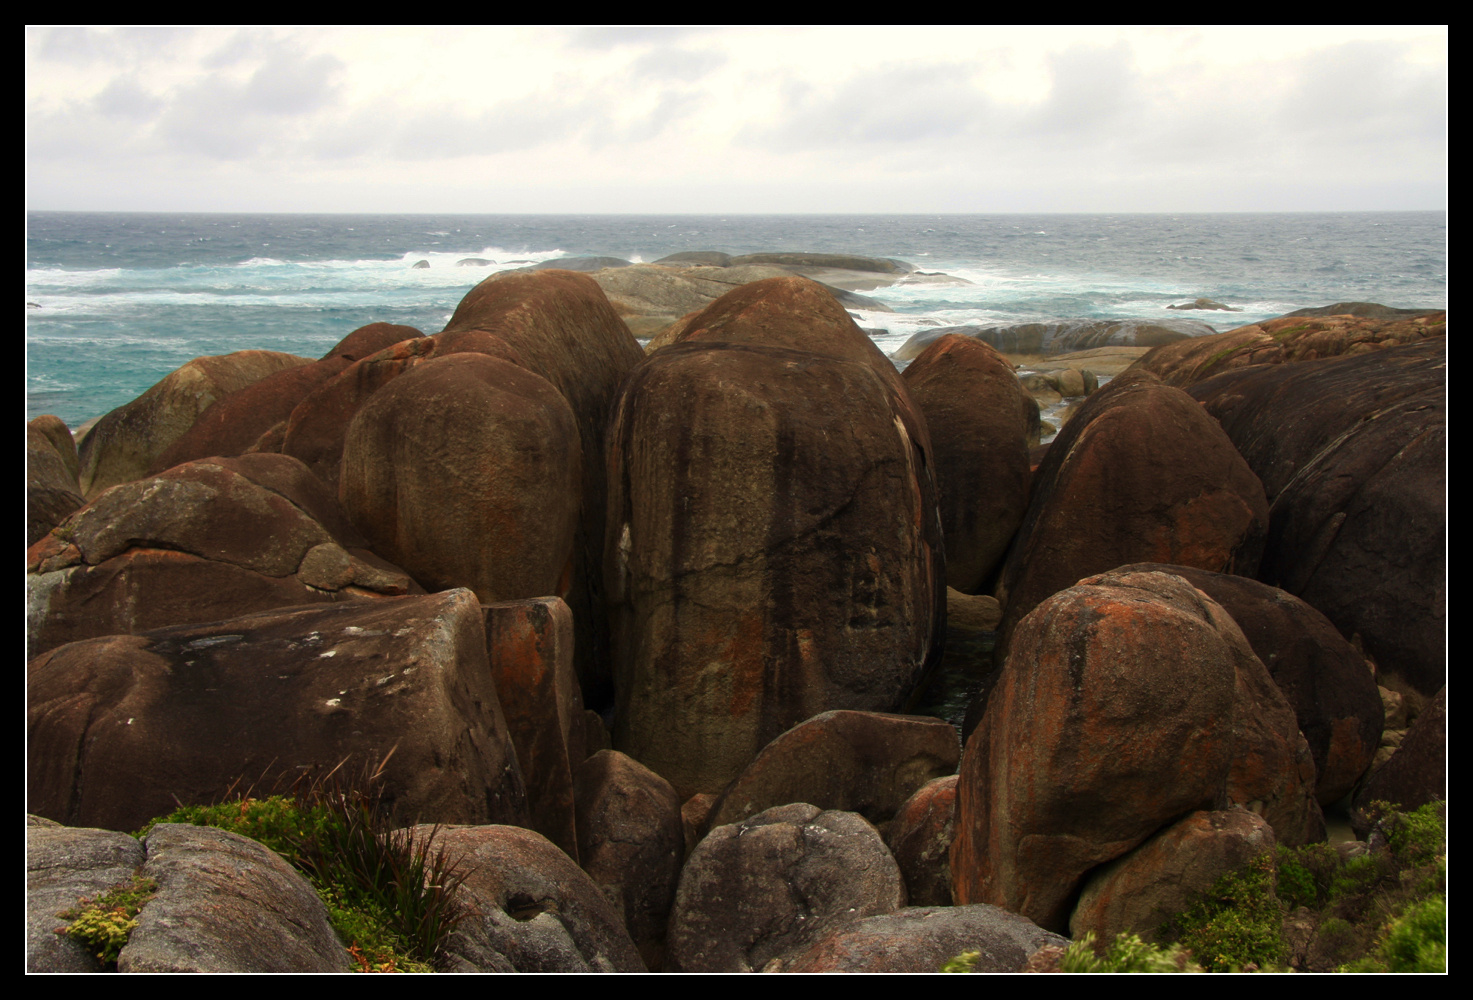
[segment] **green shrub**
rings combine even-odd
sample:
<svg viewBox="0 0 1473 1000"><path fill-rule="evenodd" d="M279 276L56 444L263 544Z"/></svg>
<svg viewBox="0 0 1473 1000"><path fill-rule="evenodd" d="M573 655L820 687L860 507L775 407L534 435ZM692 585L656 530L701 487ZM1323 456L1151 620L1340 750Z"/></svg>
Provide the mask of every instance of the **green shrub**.
<svg viewBox="0 0 1473 1000"><path fill-rule="evenodd" d="M1237 971L1249 966L1261 968L1277 966L1283 960L1282 914L1276 893L1275 855L1265 852L1240 870L1221 877L1203 898L1168 924L1165 930L1167 937L1186 947L1207 970L1216 972Z"/></svg>
<svg viewBox="0 0 1473 1000"><path fill-rule="evenodd" d="M1088 931L1083 937L1071 943L1060 961L1059 971L1067 973L1172 973L1202 970L1189 962L1189 958L1181 948L1174 946L1164 949L1144 942L1135 934L1119 934L1100 954L1095 951L1095 934Z"/></svg>
<svg viewBox="0 0 1473 1000"><path fill-rule="evenodd" d="M1444 896L1437 896L1429 900L1409 907L1405 914L1390 926L1379 949L1388 971L1397 973L1410 972L1446 972L1446 902Z"/></svg>
<svg viewBox="0 0 1473 1000"><path fill-rule="evenodd" d="M973 951L961 953L949 960L942 966L941 973L970 973L975 971L976 964L980 957L980 952Z"/></svg>
<svg viewBox="0 0 1473 1000"><path fill-rule="evenodd" d="M82 898L77 906L61 912L58 916L69 921L69 926L57 931L95 950L96 957L107 966L115 965L133 929L137 927L137 915L157 891L157 884L151 879L136 875L131 882L117 885L95 900Z"/></svg>

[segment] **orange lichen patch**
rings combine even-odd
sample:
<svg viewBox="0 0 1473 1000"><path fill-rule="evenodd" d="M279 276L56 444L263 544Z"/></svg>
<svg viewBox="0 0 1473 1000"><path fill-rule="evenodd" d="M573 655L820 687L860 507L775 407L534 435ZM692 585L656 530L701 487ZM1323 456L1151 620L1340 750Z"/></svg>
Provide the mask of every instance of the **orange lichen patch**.
<svg viewBox="0 0 1473 1000"><path fill-rule="evenodd" d="M50 572L79 564L83 561L81 553L77 546L53 531L40 539L27 550L27 573Z"/></svg>
<svg viewBox="0 0 1473 1000"><path fill-rule="evenodd" d="M1174 508L1170 513L1171 520L1158 537L1152 540L1157 555L1146 561L1169 563L1219 571L1228 565L1235 545L1251 527L1255 513L1237 494L1225 491L1213 491L1190 499Z"/></svg>

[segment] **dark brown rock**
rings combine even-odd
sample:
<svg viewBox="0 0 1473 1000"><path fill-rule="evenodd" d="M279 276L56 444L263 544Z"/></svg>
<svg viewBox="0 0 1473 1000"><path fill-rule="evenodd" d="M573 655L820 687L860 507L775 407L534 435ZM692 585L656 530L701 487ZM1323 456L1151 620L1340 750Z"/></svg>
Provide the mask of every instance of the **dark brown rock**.
<svg viewBox="0 0 1473 1000"><path fill-rule="evenodd" d="M574 418L561 394L544 379L504 360L469 352L425 361L375 393L355 417L345 444L339 493L346 513L374 550L403 567L429 590L460 586L472 588L484 603L566 594L578 517L582 458Z"/></svg>
<svg viewBox="0 0 1473 1000"><path fill-rule="evenodd" d="M1372 824L1372 803L1385 802L1407 812L1433 801L1445 800L1447 796L1447 763L1446 690L1444 686L1436 695L1418 717L1396 751L1379 769L1375 770L1355 795L1352 822L1358 836L1364 837Z"/></svg>
<svg viewBox="0 0 1473 1000"><path fill-rule="evenodd" d="M951 906L950 848L955 835L956 799L959 776L954 774L934 779L917 790L894 817L886 836L886 841L905 879L910 903L914 906Z"/></svg>
<svg viewBox="0 0 1473 1000"><path fill-rule="evenodd" d="M404 341L423 337L422 333L413 327L375 322L355 330L318 361L273 373L217 400L199 415L197 421L153 462L150 472L159 472L186 461L212 456L234 456L253 449L279 451L285 436L285 424L303 399L356 361ZM275 436L275 446L264 445L263 439L280 425L280 434Z"/></svg>
<svg viewBox="0 0 1473 1000"><path fill-rule="evenodd" d="M679 798L668 782L624 754L609 749L592 755L578 767L575 777L578 825L578 848L582 866L618 912L649 970L658 971L663 965L667 925L685 855L685 838Z"/></svg>
<svg viewBox="0 0 1473 1000"><path fill-rule="evenodd" d="M573 664L573 620L566 603L555 597L492 604L484 608L490 665L516 755L525 780L531 816L531 825L576 861L580 859L575 817L573 773L586 755L582 698Z"/></svg>
<svg viewBox="0 0 1473 1000"><path fill-rule="evenodd" d="M345 761L384 761L385 800L403 816L448 822L527 821L525 793L489 670L480 606L468 590L433 595L271 611L214 623L71 643L31 661L28 673L29 811L66 823L130 830L182 803L214 803L238 780L263 783Z"/></svg>
<svg viewBox="0 0 1473 1000"><path fill-rule="evenodd" d="M1254 365L1290 363L1350 354L1362 354L1388 347L1445 336L1446 312L1400 317L1357 318L1351 315L1323 314L1329 318L1299 318L1319 314L1317 310L1304 310L1282 317L1220 333L1167 344L1152 349L1132 367L1153 372L1165 383L1185 389L1210 377Z"/></svg>
<svg viewBox="0 0 1473 1000"><path fill-rule="evenodd" d="M1134 562L1161 562L1250 575L1257 567L1258 555L1269 520L1262 487L1227 437L1185 392L1162 385L1154 376L1142 373L1123 375L1089 398L1051 445L1036 474L1028 512L1007 557L996 594L1005 608L1004 637L1041 601L1087 575Z"/></svg>
<svg viewBox="0 0 1473 1000"><path fill-rule="evenodd" d="M434 841L469 874L458 893L474 914L460 924L447 943L443 971L590 972L641 972L645 968L617 913L590 878L566 855L535 831L500 825L440 828ZM416 832L425 836L430 830L421 826Z"/></svg>
<svg viewBox="0 0 1473 1000"><path fill-rule="evenodd" d="M414 592L419 589L406 574L360 547L333 500L297 461L282 456L257 455L186 463L153 478L120 485L72 515L62 527L33 546L28 555L28 632L31 655L80 639L219 619L274 607Z"/></svg>
<svg viewBox="0 0 1473 1000"><path fill-rule="evenodd" d="M576 557L569 601L578 631L576 661L589 703L602 705L612 696L602 572L606 501L605 434L611 408L625 377L644 357L637 341L615 313L601 289L587 276L563 270L548 270L531 274L500 276L481 282L462 300L440 338L467 335L494 335L519 357L521 365L546 379L561 392L573 410L585 461L582 470L582 511L575 547Z"/></svg>
<svg viewBox="0 0 1473 1000"><path fill-rule="evenodd" d="M1380 742L1384 709L1372 673L1361 654L1345 641L1323 615L1289 593L1247 578L1159 564L1142 564L1121 569L1175 573L1209 596L1231 615L1289 703L1314 757L1316 769L1316 799L1325 807L1345 796L1367 768Z"/></svg>
<svg viewBox="0 0 1473 1000"><path fill-rule="evenodd" d="M1029 407L1010 364L991 347L973 338L950 336L935 340L903 373L912 398L925 416L932 442L938 501L945 538L948 586L966 593L979 593L1002 558L1027 509L1030 478L1026 438L1031 410L1036 420L1036 407Z"/></svg>
<svg viewBox="0 0 1473 1000"><path fill-rule="evenodd" d="M1372 354L1235 371L1200 383L1192 389L1263 482L1271 507L1271 523L1257 577L1307 601L1376 662L1380 684L1426 699L1445 683L1446 391L1446 338L1436 338L1416 344L1384 348Z"/></svg>
<svg viewBox="0 0 1473 1000"><path fill-rule="evenodd" d="M77 480L78 460L76 449L67 426L54 416L42 415L29 422L27 428L26 463L27 491L27 546L33 545L84 503Z"/></svg>
<svg viewBox="0 0 1473 1000"><path fill-rule="evenodd" d="M663 349L632 375L616 409L611 430L608 586L613 605L620 698L614 745L670 780L682 795L722 789L771 740L803 719L834 708L889 712L898 709L932 662L944 617L944 569L929 473L908 402L868 364L812 353L734 343L686 342ZM746 285L732 304L743 312L784 316L779 303L754 304Z"/></svg>
<svg viewBox="0 0 1473 1000"><path fill-rule="evenodd" d="M669 929L667 967L674 972L758 972L774 961L807 949L825 933L869 916L893 912L905 905L904 881L875 829L856 814L822 810L804 803L773 808L739 824L717 827L695 848L682 874Z"/></svg>
<svg viewBox="0 0 1473 1000"><path fill-rule="evenodd" d="M1023 971L1030 957L1043 946L1068 947L1068 939L1043 930L1025 918L993 906L977 905L969 906L911 906L889 914L869 917L824 936L805 952L784 963L780 971L796 973L842 972L849 973L939 973L947 961L964 952L979 952L973 971L984 973L1015 973Z"/></svg>
<svg viewBox="0 0 1473 1000"><path fill-rule="evenodd" d="M199 416L216 401L273 373L311 363L311 359L272 351L241 351L225 356L196 358L175 370L135 400L103 416L81 441L79 449L81 493L90 500L111 486L145 477L158 457L193 425Z"/></svg>
<svg viewBox="0 0 1473 1000"><path fill-rule="evenodd" d="M954 727L938 718L853 711L828 711L808 719L772 740L728 787L713 810L708 825L713 827L738 822L772 807L802 801L820 808L858 813L877 826L889 821L918 789L933 779L955 773L961 749Z"/></svg>
<svg viewBox="0 0 1473 1000"><path fill-rule="evenodd" d="M1133 933L1150 942L1157 942L1159 926L1196 904L1219 878L1242 868L1255 858L1275 850L1274 832L1262 818L1245 810L1195 812L1161 831L1128 854L1101 867L1089 876L1070 921L1070 935L1077 939L1092 930L1100 941L1111 941L1119 934Z"/></svg>

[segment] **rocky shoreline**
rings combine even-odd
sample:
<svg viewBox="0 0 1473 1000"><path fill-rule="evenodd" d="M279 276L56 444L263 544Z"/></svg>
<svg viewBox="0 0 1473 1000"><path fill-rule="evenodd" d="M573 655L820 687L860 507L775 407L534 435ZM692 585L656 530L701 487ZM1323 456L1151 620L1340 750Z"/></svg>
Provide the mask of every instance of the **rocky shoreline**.
<svg viewBox="0 0 1473 1000"><path fill-rule="evenodd" d="M103 892L136 868L161 884L116 963L121 971L346 971L348 953L330 937L286 949L240 928L327 926L311 889L285 864L283 890L244 886L272 865L251 840L166 824L141 843L125 835L183 803L217 802L242 780L260 790L353 761L383 761L382 792L399 823L439 824L475 874L464 889L476 914L435 960L443 971L934 971L955 954L981 950L979 971L1019 971L1086 933L1150 932L1218 877L1275 846L1325 840L1324 808L1348 802L1363 837L1372 800L1414 807L1445 796L1445 315L1351 303L1214 334L1187 320L928 330L895 368L845 310L876 307L862 293L910 281L952 281L885 258L706 253L635 266L594 259L496 274L469 291L442 332L371 323L318 360L257 350L193 361L76 437L52 416L28 424L28 969L98 968L82 946L54 934L64 903ZM995 630L996 658L975 664L965 727L909 713L942 664ZM1040 405L1066 407L1058 438L1041 447ZM216 856L236 858L249 877L201 882Z"/></svg>

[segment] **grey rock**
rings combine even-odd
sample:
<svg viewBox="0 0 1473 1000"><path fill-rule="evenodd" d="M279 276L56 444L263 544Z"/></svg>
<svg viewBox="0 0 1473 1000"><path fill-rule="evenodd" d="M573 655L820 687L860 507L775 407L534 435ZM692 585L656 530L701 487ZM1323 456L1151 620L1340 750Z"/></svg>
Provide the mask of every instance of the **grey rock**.
<svg viewBox="0 0 1473 1000"><path fill-rule="evenodd" d="M69 923L55 914L77 905L82 898L95 898L114 886L129 881L145 859L144 846L127 834L104 830L69 828L40 817L28 817L26 896L26 972L102 972L103 964L81 943L55 932Z"/></svg>
<svg viewBox="0 0 1473 1000"><path fill-rule="evenodd" d="M352 962L330 925L326 909L306 880L273 852L253 840L222 830L178 824L159 824L144 841L148 856L142 874L158 882L159 892L144 907L117 964L120 972L344 972Z"/></svg>
<svg viewBox="0 0 1473 1000"><path fill-rule="evenodd" d="M986 904L977 905L909 907L890 914L870 917L827 935L802 954L772 971L873 973L886 972L932 973L941 971L943 963L963 952L979 952L974 971L989 973L1013 973L1022 971L1030 956L1043 946L1068 947L1068 939L1042 929L1026 918Z"/></svg>

